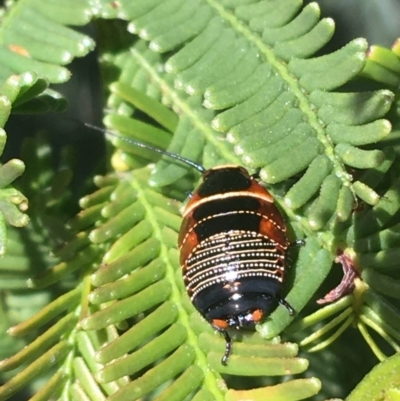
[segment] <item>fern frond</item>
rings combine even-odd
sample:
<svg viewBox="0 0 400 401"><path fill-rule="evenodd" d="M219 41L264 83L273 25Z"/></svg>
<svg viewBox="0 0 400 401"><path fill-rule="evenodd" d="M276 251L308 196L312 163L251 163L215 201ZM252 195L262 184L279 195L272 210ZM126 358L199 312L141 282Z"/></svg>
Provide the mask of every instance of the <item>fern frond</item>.
<svg viewBox="0 0 400 401"><path fill-rule="evenodd" d="M174 399L182 399L191 393L193 397L200 389L199 398L207 394L214 399L224 399L224 392L217 388L216 383L219 379L219 373L260 376L266 374L278 375L303 371L307 366L306 360L295 358L298 348L289 344L263 346L253 337L254 344L238 345L227 369L220 364L220 357L224 347L223 340L214 334L208 324L199 318L187 298L180 277L180 268L175 248L180 222L177 206L157 192L148 189L146 184L148 172L136 170L134 174L125 176L126 181L116 186L110 196L114 201L102 208L102 214L106 219L103 224L91 231L89 238L96 244L112 243L103 259L103 266L91 276L91 282L96 287L89 295L90 303L101 308L82 320L81 326L84 330L101 331L112 325L122 328L128 323L133 326L118 337L113 338L95 354L96 361L104 365L95 375L100 386L119 380L128 375L133 379L107 399L122 399L128 395L133 400L149 394L159 394L160 399L168 399L174 394ZM270 391L283 394L294 392L295 383L249 393L253 397L265 396ZM301 381L303 391L313 394L319 386L316 380ZM103 200L98 192L83 201L90 209ZM232 400L240 395L231 392ZM175 383L164 387L175 377Z"/></svg>
<svg viewBox="0 0 400 401"><path fill-rule="evenodd" d="M92 14L88 1L75 1L73 8L70 1L62 1L50 4L44 1L24 0L12 5L4 14L0 30L0 85L12 75L16 75L28 72L25 76L26 89L22 89L15 104L19 111L31 112L59 111L66 108L66 101L60 94L53 90L47 88L48 84L44 81L52 83L59 83L67 81L71 74L64 66L72 61L73 57L82 57L94 48L94 41L89 37L67 27L64 25L83 25L89 22ZM25 103L32 98L36 98L31 102Z"/></svg>
<svg viewBox="0 0 400 401"><path fill-rule="evenodd" d="M359 180L354 183L354 188L360 199L373 207L354 212L352 227L348 228L346 240L348 257L352 259L354 266L359 272L360 278L355 279L355 291L349 299L350 304L342 304L342 300L331 306L322 309L313 315L319 315L319 320L325 319L324 311L332 310L332 316L341 310L341 313L316 332L302 341L304 344L314 340L334 327L337 333L342 330L335 327L346 319L343 325L352 323L356 324L361 334L379 360L383 361L388 357L380 341L376 341L376 336L381 337L394 352L398 352L400 338L398 334L400 318L397 299L397 294L399 287L397 263L396 262L399 252L398 230L400 202L398 189L400 169L397 146L397 107L395 103L389 116L395 126L391 135L381 140L377 145L384 157L383 162L359 175ZM385 68L395 74L400 75L396 68L397 55L394 49L372 48L369 54L374 63L378 63L381 70L368 68L370 59L361 75L384 83L381 74ZM290 330L299 329L302 324L306 325L307 318L295 325ZM310 350L319 348L325 344L320 342ZM370 133L365 132L367 138ZM365 157L364 162L369 162ZM313 316L309 316L311 322Z"/></svg>
<svg viewBox="0 0 400 401"><path fill-rule="evenodd" d="M65 170L54 177L52 173L51 155L48 144L43 142L43 137L39 139L28 138L23 145L24 151L22 157L28 165L23 179L18 180L18 187L29 196L31 218L30 223L23 230L8 226L5 247L6 252L0 260L0 288L2 292L2 301L7 312L9 325L17 328L8 330L8 340L1 343L1 351L5 359L0 364L0 371L5 372L13 371L13 376L0 391L3 398L5 393L9 396L20 388L20 378L24 377L32 388L38 385L37 376L41 375L42 380L46 378L49 370L57 360L56 354L63 360L66 354L59 354L53 347L67 331L75 327L78 318L69 316L56 322L49 330L35 339L46 324L57 316L57 303L62 302L62 297L54 303L47 307L53 298L65 291L65 287L72 285L65 282L57 288L29 290L28 283L31 278L45 270L57 261L57 257L50 254L52 246L58 246L69 237L65 235L64 222L57 219L53 214L57 209L52 195L58 190L65 192L60 197L60 204L69 200L68 194L63 187L69 180ZM36 320L28 319L35 314L40 314ZM21 370L23 364L30 366L28 370ZM8 377L7 373L2 373L2 377ZM53 178L59 179L54 185ZM57 217L62 218L61 212ZM44 356L48 349L52 349Z"/></svg>
<svg viewBox="0 0 400 401"><path fill-rule="evenodd" d="M369 168L378 166L385 160L382 151L361 148L388 136L391 125L385 120L376 120L387 112L393 99L389 91L365 93L332 93L362 70L365 62L366 43L361 40L354 41L340 50L327 56L305 59L317 51L328 41L333 30L332 23L329 19L318 22L319 9L313 2L298 13L301 2L263 2L240 6L234 2L210 3L193 2L191 12L203 22L203 14L208 16L198 29L188 30L179 43L173 36L184 30L187 5L178 1L159 4L137 2L134 6L121 2L120 12L131 21L128 29L150 42L149 48L160 52L175 50L176 54L166 59L160 57L158 63L165 63L166 74L156 72L156 56L141 46L132 52L138 63L151 78L152 83L163 87L163 97L188 117L182 89L191 95L204 95L204 107L215 111L207 114L206 127L197 126L197 132L189 131L185 141L188 145L201 135L213 144L218 135L208 127L224 132L227 139L235 144L234 150L247 167L260 168L261 179L269 183L277 183L303 173L283 199L283 206L293 210L298 215L305 212L301 208L322 192L307 213L304 230L323 230L329 222L348 221L356 192L362 193L359 183L348 174L346 167ZM154 183L164 185L183 175L182 169L176 169L175 176L165 177L170 171L163 162L158 168L165 173L156 173ZM212 166L218 161L238 162L227 145L218 143L218 157L207 161ZM160 43L165 42L165 35L176 46L163 49ZM177 147L173 141L170 150L182 153L183 146ZM280 14L283 21L270 16L272 10ZM197 113L206 114L199 101ZM372 134L370 139L362 134L366 130ZM200 158L192 152L183 156ZM201 149L199 145L187 149ZM319 170L321 163L326 167ZM335 191L330 193L333 184Z"/></svg>
<svg viewBox="0 0 400 401"><path fill-rule="evenodd" d="M143 51L132 50L138 66L135 85L146 80L163 88L163 97L185 116L169 149L210 166L223 162L238 162L228 145L214 142L218 133L208 130L209 126L225 133L228 140L236 145L234 149L248 167L261 168L261 176L266 182L273 183L295 178L295 183L284 196L283 203L288 215L299 222L303 230L309 234L313 230L328 230L348 220L352 213L355 196L359 195L373 205L377 200L364 182L354 179L348 172L348 168L373 169L385 168L387 151L374 144L385 139L390 134L390 123L382 118L388 111L393 100L393 94L386 90L360 93L332 92L345 84L363 69L365 62L366 41L356 40L337 52L312 59L306 59L322 47L330 37L332 30L331 20L318 21L318 9L315 4L307 6L302 13L296 15L296 5L291 3L257 2L247 7L228 1L221 4L208 3L209 21L198 35L194 30L181 42L174 41L177 52L171 57L157 57L141 47ZM150 49L162 52L163 34L172 39L171 22L177 31L185 25L178 16L186 8L178 1L154 4L127 6L125 10L131 22L129 29L150 43ZM181 177L184 171L175 168L175 175L170 176L171 171L164 162L156 170L152 181L159 185L166 185ZM269 338L280 332L291 321L287 316L274 319L282 311L278 308L266 325L265 333ZM320 268L321 282L329 270L333 257L329 252L321 249L317 263L309 263ZM288 299L300 311L308 300L295 302L304 286L294 283L293 294L288 293ZM270 7L280 7L287 19L276 24L276 19L269 19ZM335 253L338 239L334 239L326 232L322 238L324 246ZM205 139L203 157L194 151L202 145L195 142L202 135ZM190 100L194 110L187 109L188 102L182 90L193 96ZM206 112L194 95L204 95L203 105L211 111ZM206 116L206 126L202 127L197 115ZM167 74L156 67L164 62ZM315 277L315 269L311 268L307 278ZM200 13L200 4L195 3L192 9ZM216 157L206 160L211 148ZM305 25L299 21L310 21L307 30L302 30ZM256 32L262 33L262 41L257 37ZM111 122L109 128L118 129Z"/></svg>
<svg viewBox="0 0 400 401"><path fill-rule="evenodd" d="M346 401L354 401L363 400L367 397L372 400L377 400L382 396L382 392L384 392L384 398L390 400L391 398L395 398L399 395L398 388L398 372L400 368L399 363L399 354L396 354L384 362L373 369L370 373L356 388L346 399Z"/></svg>
<svg viewBox="0 0 400 401"><path fill-rule="evenodd" d="M301 312L329 273L338 249L364 271L356 281L355 292L292 326L304 329L327 318L332 320L299 343L303 345L319 340L313 351L330 343L354 322L379 358L386 357L367 330L373 329L397 351L398 345L399 313L383 294L395 294L398 286L394 260L397 256L398 194L398 156L389 121L385 119L395 97L386 89L369 92L346 92L346 86L355 76L382 77L386 66L391 72L383 82L395 89L398 57L380 49L366 62L366 41L358 39L332 54L314 57L333 36L333 20L319 18L319 7L314 2L303 8L300 0L225 0L221 1L183 0L60 1L22 0L11 7L0 32L1 77L27 70L26 85L10 86L16 111L54 110L64 106L63 99L47 88L47 81L56 83L68 79L69 74L63 65L93 48L91 39L64 26L85 24L93 16L126 19L130 35L124 31L126 24L97 21L105 81L110 84L105 123L108 128L180 154L209 167L224 163L242 164L259 172L290 221L290 228L299 237L308 237L282 290L297 313ZM41 373L50 378L34 399L73 399L114 400L149 398L157 400L226 400L278 398L295 401L318 394L320 383L316 378L288 380L264 378L304 372L309 367L306 359L297 357L297 345L280 342L278 336L293 320L283 309L278 307L254 335L237 334L234 352L228 368L219 364L224 343L199 316L185 295L175 246L180 223L178 199L183 200L199 178L177 163L134 148L121 139L112 139L117 150L110 161L118 172L94 179L99 189L81 200L82 212L69 223L70 233L53 238L68 240L55 254L51 269L47 259L43 270L28 282L40 294L67 292L26 322L9 330L12 336L42 334L22 351L0 363L1 370L24 368L0 389L1 400L25 387ZM252 390L220 388L222 374L229 384L233 378L251 376L256 380ZM357 197L366 203L365 210L353 212ZM36 219L42 233L55 227ZM35 199L34 187L25 186L38 207L42 198ZM6 101L3 114L5 123L11 107ZM20 254L19 241L15 241L14 253ZM148 169L149 161L157 163L155 169ZM7 182L19 172L13 169ZM148 188L149 182L160 189Z"/></svg>
<svg viewBox="0 0 400 401"><path fill-rule="evenodd" d="M7 241L6 224L7 223L15 227L24 227L29 221L28 216L24 213L27 208L27 198L20 192L11 186L14 180L20 176L25 171L25 164L20 160L14 159L9 161L0 167L0 191L1 195L0 208L0 254L4 255ZM11 77L0 88L0 153L3 153L4 148L6 141L6 134L3 128L11 111L11 105L18 95L22 86L21 83L22 80L17 77Z"/></svg>

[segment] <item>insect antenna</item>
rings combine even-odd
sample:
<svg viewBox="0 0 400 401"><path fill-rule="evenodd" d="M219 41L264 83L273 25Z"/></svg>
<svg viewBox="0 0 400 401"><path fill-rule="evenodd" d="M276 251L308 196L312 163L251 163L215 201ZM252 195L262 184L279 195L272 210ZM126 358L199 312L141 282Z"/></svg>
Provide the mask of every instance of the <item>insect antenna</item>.
<svg viewBox="0 0 400 401"><path fill-rule="evenodd" d="M188 165L194 168L201 173L205 173L206 169L205 167L177 154L169 152L154 146L146 144L145 143L128 138L125 137L103 128L84 122L86 123L82 123L87 127L102 133L126 142L138 147L146 149L164 155Z"/></svg>

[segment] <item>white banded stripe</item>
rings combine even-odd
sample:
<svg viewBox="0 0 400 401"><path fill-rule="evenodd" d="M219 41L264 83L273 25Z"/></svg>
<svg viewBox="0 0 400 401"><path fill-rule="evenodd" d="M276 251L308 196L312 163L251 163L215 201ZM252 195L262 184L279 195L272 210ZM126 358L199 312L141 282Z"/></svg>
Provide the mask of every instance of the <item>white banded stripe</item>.
<svg viewBox="0 0 400 401"><path fill-rule="evenodd" d="M251 231L230 231L216 234L200 242L193 250L186 262L186 273L184 277L187 290L192 299L205 288L215 284L233 284L242 278L257 277L270 277L282 282L285 268L285 259L284 250L269 238L259 233Z"/></svg>

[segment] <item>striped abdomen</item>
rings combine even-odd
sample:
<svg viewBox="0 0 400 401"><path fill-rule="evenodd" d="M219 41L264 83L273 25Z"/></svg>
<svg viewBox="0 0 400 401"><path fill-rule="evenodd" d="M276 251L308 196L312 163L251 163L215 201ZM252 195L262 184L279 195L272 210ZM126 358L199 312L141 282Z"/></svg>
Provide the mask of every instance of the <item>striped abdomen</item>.
<svg viewBox="0 0 400 401"><path fill-rule="evenodd" d="M288 244L284 222L269 193L241 168L229 166L209 171L211 175L205 175L204 182L187 205L180 237L181 260L186 288L195 307L211 322L217 326L244 325L246 318L250 324L257 320L252 315L256 310L260 319L270 308L284 278L285 262L285 254Z"/></svg>
<svg viewBox="0 0 400 401"><path fill-rule="evenodd" d="M283 281L285 268L285 254L288 243L283 222L267 191L254 180L250 179L250 185L257 185L257 192L243 191L228 191L221 195L212 195L197 199L197 204L185 218L182 226L185 235L181 237L181 260L186 288L194 305L208 320L233 318L235 314L240 315L251 313L255 310L269 308Z"/></svg>
<svg viewBox="0 0 400 401"><path fill-rule="evenodd" d="M244 294L248 292L266 292L265 282L269 288L271 280L281 283L283 279L285 258L284 249L276 245L268 238L263 235L253 231L232 230L215 234L200 242L186 261L184 280L189 295L194 304L203 310L212 304L236 293Z"/></svg>

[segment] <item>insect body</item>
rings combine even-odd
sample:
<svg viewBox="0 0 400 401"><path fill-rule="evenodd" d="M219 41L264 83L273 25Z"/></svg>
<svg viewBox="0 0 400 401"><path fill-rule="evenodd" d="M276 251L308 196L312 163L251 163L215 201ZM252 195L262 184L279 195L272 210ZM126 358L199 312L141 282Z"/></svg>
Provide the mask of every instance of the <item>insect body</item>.
<svg viewBox="0 0 400 401"><path fill-rule="evenodd" d="M286 234L286 227L280 212L273 203L273 198L244 168L233 165L214 167L204 172L202 184L198 187L185 208L179 241L181 263L187 292L194 306L214 328L224 334L226 341L226 350L221 362L226 365L231 349L231 339L226 330L231 327L238 328L252 328L270 312L276 300L285 306L291 314L295 313L288 303L277 295L284 278L286 251L289 244Z"/></svg>
<svg viewBox="0 0 400 401"><path fill-rule="evenodd" d="M225 353L221 361L225 366L231 351L231 340L227 328L253 328L256 322L260 322L269 314L276 301L286 307L291 315L295 313L293 309L278 293L284 279L285 271L286 253L289 243L286 234L286 225L269 192L263 187L242 167L234 165L219 166L208 170L192 161L181 156L98 128L89 124L85 125L132 144L167 156L191 166L203 174L203 180L185 207L179 238L180 260L187 292L194 306L213 327L224 335L226 342Z"/></svg>

